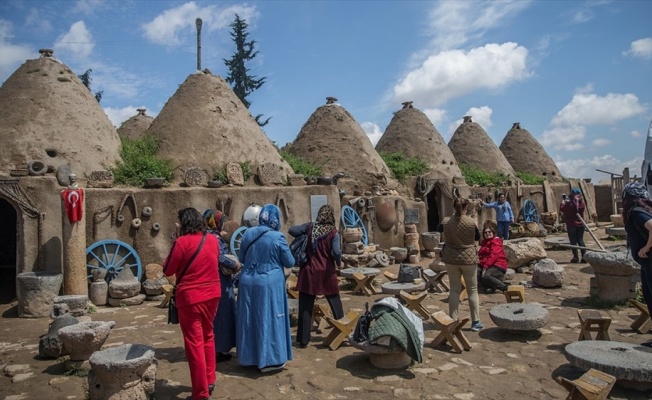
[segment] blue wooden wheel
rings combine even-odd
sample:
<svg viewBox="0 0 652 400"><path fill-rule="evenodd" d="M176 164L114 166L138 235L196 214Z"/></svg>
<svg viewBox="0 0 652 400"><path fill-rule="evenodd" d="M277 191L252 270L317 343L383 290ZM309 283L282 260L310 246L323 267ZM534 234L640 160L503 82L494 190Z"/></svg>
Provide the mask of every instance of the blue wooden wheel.
<svg viewBox="0 0 652 400"><path fill-rule="evenodd" d="M86 250L86 260L87 274L88 278L92 278L92 271L96 269L107 269L106 281L109 282L117 276L123 268L131 268L134 275L140 281L142 274L142 266L141 261L136 251L129 245L123 242L116 240L101 240L89 246Z"/></svg>
<svg viewBox="0 0 652 400"><path fill-rule="evenodd" d="M529 222L535 222L538 224L540 221L540 217L538 211L534 202L528 199L524 201L523 207L521 212L523 217L524 221Z"/></svg>
<svg viewBox="0 0 652 400"><path fill-rule="evenodd" d="M241 227L235 230L231 237L230 244L230 251L232 255L238 256L238 254L243 236L248 227L244 226Z"/></svg>
<svg viewBox="0 0 652 400"><path fill-rule="evenodd" d="M360 217L356 211L352 207L344 205L341 211L341 219L343 224L345 228L361 228L363 234L362 241L364 245L368 245L368 237L366 229Z"/></svg>

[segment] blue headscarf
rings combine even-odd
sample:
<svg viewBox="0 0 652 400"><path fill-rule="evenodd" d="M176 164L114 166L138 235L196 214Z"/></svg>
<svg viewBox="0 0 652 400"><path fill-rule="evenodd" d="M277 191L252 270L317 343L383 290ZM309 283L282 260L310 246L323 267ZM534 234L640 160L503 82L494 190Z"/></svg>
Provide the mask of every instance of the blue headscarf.
<svg viewBox="0 0 652 400"><path fill-rule="evenodd" d="M573 188L570 193L571 193L572 196L581 194L581 190L578 188Z"/></svg>
<svg viewBox="0 0 652 400"><path fill-rule="evenodd" d="M281 227L280 216L280 209L276 205L272 204L266 204L261 210L259 216L259 224L269 227L276 231L279 231Z"/></svg>

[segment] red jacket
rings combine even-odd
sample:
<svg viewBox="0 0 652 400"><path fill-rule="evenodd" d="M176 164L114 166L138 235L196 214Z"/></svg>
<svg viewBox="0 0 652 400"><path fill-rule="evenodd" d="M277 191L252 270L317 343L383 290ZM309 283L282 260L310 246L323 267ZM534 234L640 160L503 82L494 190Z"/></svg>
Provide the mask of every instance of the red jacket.
<svg viewBox="0 0 652 400"><path fill-rule="evenodd" d="M215 235L207 234L202 248L197 256L188 268L176 290L176 304L180 307L198 303L221 296L221 290L218 269L219 245ZM179 236L175 241L172 248L163 265L165 276L176 275L177 279L198 247L202 237L200 233Z"/></svg>
<svg viewBox="0 0 652 400"><path fill-rule="evenodd" d="M564 221L567 226L582 227L583 225L582 221L578 218L576 214L579 214L583 219L584 215L585 205L584 201L581 198L576 206L575 202L573 200L567 201L563 201L560 205L560 211L562 212Z"/></svg>
<svg viewBox="0 0 652 400"><path fill-rule="evenodd" d="M484 239L478 252L479 264L483 269L487 269L493 266L497 267L504 271L507 271L507 262L503 247L503 240L499 237L494 237L490 239Z"/></svg>

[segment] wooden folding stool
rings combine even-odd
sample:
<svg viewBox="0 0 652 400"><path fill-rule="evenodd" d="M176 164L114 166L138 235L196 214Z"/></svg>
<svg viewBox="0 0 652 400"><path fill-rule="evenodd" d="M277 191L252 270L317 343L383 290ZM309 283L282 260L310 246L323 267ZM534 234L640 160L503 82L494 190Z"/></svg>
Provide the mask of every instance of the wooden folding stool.
<svg viewBox="0 0 652 400"><path fill-rule="evenodd" d="M386 271L385 270L384 275L390 282L394 282L398 280L398 275L396 274L394 274L388 271Z"/></svg>
<svg viewBox="0 0 652 400"><path fill-rule="evenodd" d="M354 311L351 311L342 318L337 320L329 316L324 317L327 322L332 328L331 332L329 334L324 340L323 345L332 350L337 350L342 343L354 330L358 320L361 315Z"/></svg>
<svg viewBox="0 0 652 400"><path fill-rule="evenodd" d="M629 303L640 311L641 314L637 318L630 326L630 328L639 332L640 333L648 333L652 327L652 320L650 316L650 312L646 304L645 304L633 299L629 299Z"/></svg>
<svg viewBox="0 0 652 400"><path fill-rule="evenodd" d="M361 292L366 295L369 296L376 293L376 292L372 284L374 277L373 275L365 275L359 272L355 272L352 276L356 284L356 285L352 292L354 294Z"/></svg>
<svg viewBox="0 0 652 400"><path fill-rule="evenodd" d="M437 329L441 331L436 338L431 342L431 346L434 347L449 342L455 352L460 353L464 350L470 351L471 345L461 329L471 319L467 317L456 321L451 318L443 311L440 311L431 315Z"/></svg>
<svg viewBox="0 0 652 400"><path fill-rule="evenodd" d="M315 303L313 307L312 317L311 324L317 324L316 333L322 333L323 329L327 323L325 317L327 316L332 318L332 314L329 306L324 304Z"/></svg>
<svg viewBox="0 0 652 400"><path fill-rule="evenodd" d="M609 342L610 338L608 333L608 329L612 321L610 317L604 317L596 310L577 310L578 315L581 325L581 330L578 341L587 340L593 340L590 332L596 332L597 334L595 340L605 340Z"/></svg>
<svg viewBox="0 0 652 400"><path fill-rule="evenodd" d="M424 320L428 320L430 317L430 315L421 303L427 296L427 290L420 293L413 295L403 290L402 289L399 293L400 298L406 303L406 307L410 310L419 313Z"/></svg>
<svg viewBox="0 0 652 400"><path fill-rule="evenodd" d="M426 290L432 290L436 292L442 293L450 291L449 286L443 280L444 277L447 276L447 271L443 270L443 271L436 272L430 269L422 269L422 276L426 284Z"/></svg>
<svg viewBox="0 0 652 400"><path fill-rule="evenodd" d="M287 295L289 299L297 299L299 298L299 294L296 288L298 281L296 276L290 275L287 279L286 281L286 285Z"/></svg>
<svg viewBox="0 0 652 400"><path fill-rule="evenodd" d="M165 297L158 307L163 308L165 308L168 304L171 298L173 290L173 285L169 284L165 285L162 285L161 288Z"/></svg>
<svg viewBox="0 0 652 400"><path fill-rule="evenodd" d="M595 369L590 369L579 378L572 381L561 376L556 378L557 382L566 389L569 393L565 400L605 400L616 382L615 377Z"/></svg>
<svg viewBox="0 0 652 400"><path fill-rule="evenodd" d="M507 289L504 293L507 303L515 303L513 302L524 303L525 301L525 287L522 285L509 285Z"/></svg>

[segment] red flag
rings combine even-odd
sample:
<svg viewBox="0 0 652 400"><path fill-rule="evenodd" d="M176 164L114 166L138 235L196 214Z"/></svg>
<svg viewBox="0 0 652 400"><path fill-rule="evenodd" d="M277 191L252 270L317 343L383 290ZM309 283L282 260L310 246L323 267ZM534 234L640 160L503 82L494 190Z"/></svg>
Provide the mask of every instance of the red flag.
<svg viewBox="0 0 652 400"><path fill-rule="evenodd" d="M83 208L83 204L84 194L83 189L67 189L62 192L62 195L65 207L66 213L71 223L77 222L81 220L84 212Z"/></svg>

